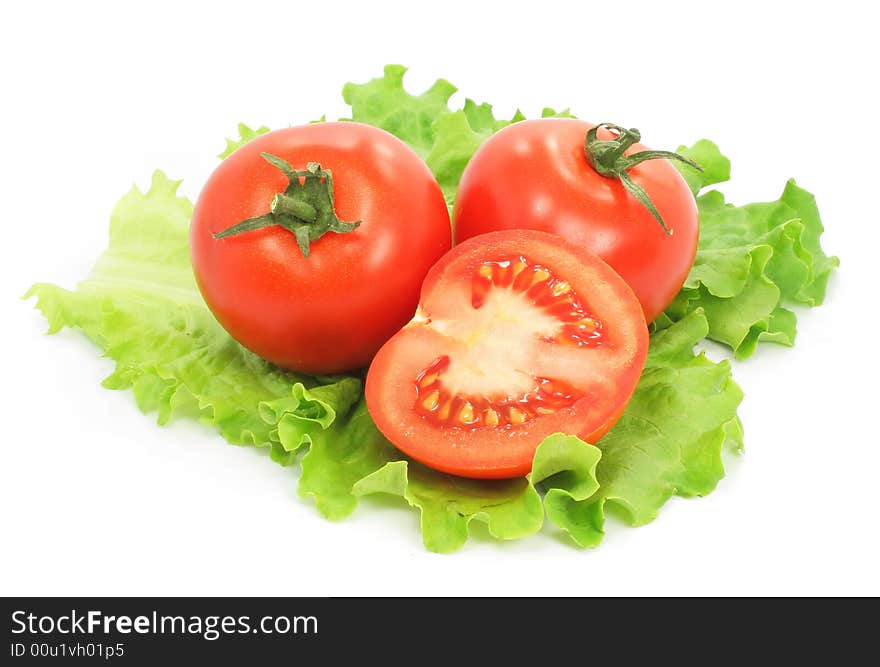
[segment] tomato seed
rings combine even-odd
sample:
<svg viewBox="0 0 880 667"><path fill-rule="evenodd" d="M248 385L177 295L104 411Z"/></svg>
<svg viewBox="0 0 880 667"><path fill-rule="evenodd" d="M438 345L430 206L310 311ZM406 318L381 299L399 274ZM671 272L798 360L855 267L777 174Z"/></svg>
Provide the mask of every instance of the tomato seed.
<svg viewBox="0 0 880 667"><path fill-rule="evenodd" d="M552 292L554 296L560 296L567 293L571 291L571 285L566 281L559 281L554 284L552 288Z"/></svg>
<svg viewBox="0 0 880 667"><path fill-rule="evenodd" d="M528 262L523 257L519 257L511 266L512 274L514 278L518 278L521 273L528 267Z"/></svg>
<svg viewBox="0 0 880 667"><path fill-rule="evenodd" d="M442 388L443 378L440 370L436 382L425 389L417 381L416 386L419 397L416 404L416 412L438 427L504 428L519 426L537 417L551 414L572 405L583 395L563 381L544 378L537 378L533 389L518 396L490 398L479 396L447 395Z"/></svg>
<svg viewBox="0 0 880 667"><path fill-rule="evenodd" d="M536 269L533 277L532 284L535 285L542 282L547 280L550 276L550 273L544 269Z"/></svg>
<svg viewBox="0 0 880 667"><path fill-rule="evenodd" d="M428 394L422 402L423 407L427 410L432 411L439 405L440 401L440 393L437 389Z"/></svg>
<svg viewBox="0 0 880 667"><path fill-rule="evenodd" d="M515 407L510 407L508 413L511 424L516 425L520 425L524 423L527 419L527 414L520 410Z"/></svg>

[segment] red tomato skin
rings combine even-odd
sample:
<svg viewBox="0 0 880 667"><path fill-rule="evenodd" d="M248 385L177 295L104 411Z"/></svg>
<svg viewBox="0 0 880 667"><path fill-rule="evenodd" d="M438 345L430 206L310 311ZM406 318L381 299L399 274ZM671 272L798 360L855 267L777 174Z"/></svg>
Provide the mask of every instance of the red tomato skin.
<svg viewBox="0 0 880 667"><path fill-rule="evenodd" d="M544 437L559 432L576 434L587 443L594 444L611 429L623 413L635 389L645 363L649 341L647 328L640 305L628 285L601 259L555 235L528 230L513 230L487 233L457 245L430 270L422 287L419 316L381 347L370 366L366 381L365 394L368 409L379 430L397 447L410 457L436 470L458 476L480 479L504 479L524 476L530 472L535 450ZM606 342L606 347L620 352L620 364L613 379L614 393L604 396L590 394L567 410L537 420L527 428L478 432L448 430L444 433L428 425L412 408L417 399L415 379L427 362L443 352L441 340L429 329L419 325L439 310L450 311L437 301L450 292L450 285L460 280L469 282L473 267L462 273L461 258L469 254L491 260L497 254L507 256L516 252L524 252L543 265L556 268L560 262L569 266L588 267L591 282L567 272L559 274L570 281L574 289L586 297L595 286L593 307L601 319L604 315L616 333ZM421 347L424 353L421 359L411 352Z"/></svg>
<svg viewBox="0 0 880 667"><path fill-rule="evenodd" d="M455 242L494 230L523 228L555 233L598 255L620 274L638 296L648 322L653 321L669 304L681 288L695 259L699 231L696 203L684 179L666 159L648 160L629 170L630 177L645 189L663 218L674 233L670 238L647 210L625 190L619 180L601 176L588 162L584 152L585 133L594 125L575 119L540 119L515 123L493 135L479 148L466 167L459 186L453 217ZM626 154L648 149L636 143ZM600 130L599 138L609 139L611 134Z"/></svg>
<svg viewBox="0 0 880 667"><path fill-rule="evenodd" d="M451 228L446 204L436 180L417 154L391 134L363 123L318 123L275 131L254 139L226 158L210 176L195 206L190 238L193 269L204 299L222 326L241 344L271 362L285 368L310 373L333 373L366 366L380 346L414 315L423 276L451 244ZM263 151L285 159L297 170L314 161L333 173L336 212L342 221L363 221L359 228L347 234L328 233L311 244L310 258L303 257L292 233L279 227L269 227L217 240L212 235L242 220L268 213L273 195L286 189L287 177L259 156Z"/></svg>

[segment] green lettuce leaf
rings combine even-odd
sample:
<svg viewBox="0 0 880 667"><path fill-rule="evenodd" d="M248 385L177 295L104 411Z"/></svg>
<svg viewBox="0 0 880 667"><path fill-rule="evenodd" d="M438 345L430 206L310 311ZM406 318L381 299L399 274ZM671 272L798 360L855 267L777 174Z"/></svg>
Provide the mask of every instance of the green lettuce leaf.
<svg viewBox="0 0 880 667"><path fill-rule="evenodd" d="M253 129L243 123L239 123L238 128L239 139L226 139L226 148L217 156L223 160L238 148L247 143L258 136L269 132L270 128L263 126Z"/></svg>
<svg viewBox="0 0 880 667"><path fill-rule="evenodd" d="M433 123L434 143L425 158L427 164L437 178L449 206L453 204L462 173L473 155L483 142L497 131L511 124L526 118L518 109L510 120L499 120L494 117L491 105L485 103L477 105L472 99L466 99L463 110L441 113ZM567 109L560 112L545 107L541 117L571 117Z"/></svg>
<svg viewBox="0 0 880 667"><path fill-rule="evenodd" d="M458 549L467 541L469 524L475 520L485 522L490 535L501 540L519 539L537 532L543 524L544 514L541 495L535 486L548 478L569 486L566 490L554 488L548 491L545 501L551 508L556 494L583 499L592 495L599 487L595 471L602 452L573 436L554 434L545 439L536 451L531 475L527 478L504 480L473 480L439 473L413 461L393 460L357 482L351 491L358 496L380 493L402 497L409 506L420 510L423 541L426 548L434 552L448 553Z"/></svg>
<svg viewBox="0 0 880 667"><path fill-rule="evenodd" d="M737 358L751 357L760 341L793 346L796 334L796 316L785 304L816 306L823 302L830 272L839 265L839 259L824 254L820 241L823 228L814 196L790 179L779 200L736 207L727 203L717 189L701 193L706 187L728 180L731 165L714 144L704 140L691 147L680 147L677 151L695 160L705 168L702 174L682 163L674 163L696 194L700 221L700 237L697 257L680 294L653 326L660 329L698 309L703 309L709 323L708 337L731 347Z"/></svg>
<svg viewBox="0 0 880 667"><path fill-rule="evenodd" d="M586 497L576 480L554 480L545 497L548 519L568 533L576 544L587 547L597 546L603 537L606 508L613 505L628 524L635 526L642 525L655 519L661 507L672 495L701 496L710 493L725 474L720 455L725 444L736 451L742 449L742 430L736 411L743 394L732 378L729 362L712 363L704 354L694 355L693 348L708 332L708 323L702 311L695 311L666 329L652 335L648 359L636 390L624 414L615 426L596 446L602 455L595 470L600 488Z"/></svg>
<svg viewBox="0 0 880 667"><path fill-rule="evenodd" d="M510 121L499 121L494 118L491 106L487 104L477 105L471 100L466 100L465 109L440 114L432 125L435 136L434 143L425 157L426 162L438 180L447 202L451 206L454 200L460 178L467 164L480 145L496 131L507 125L523 118L519 110Z"/></svg>
<svg viewBox="0 0 880 667"><path fill-rule="evenodd" d="M490 535L496 538L506 540L522 538L539 530L543 522L543 511L540 497L533 485L524 478L508 480L489 481L466 479L437 472L412 461L399 460L388 463L373 473L358 481L353 488L353 493L359 496L377 493L384 493L402 497L410 505L421 512L421 529L425 546L429 550L446 554L461 547L467 541L469 524L474 520L486 522Z"/></svg>
<svg viewBox="0 0 880 667"><path fill-rule="evenodd" d="M404 89L403 78L407 68L400 65L386 65L383 77L376 78L365 84L348 83L343 88L342 94L345 102L351 106L351 120L370 124L384 129L405 142L424 158L430 152L435 140L434 123L440 114L449 111L448 100L458 89L446 80L439 79L425 92L418 96L411 95Z"/></svg>
<svg viewBox="0 0 880 667"><path fill-rule="evenodd" d="M350 120L371 124L386 130L404 141L424 159L440 184L448 205L452 205L460 178L466 165L479 146L495 132L526 117L518 109L510 119L496 119L491 105L466 99L462 109L450 110L448 100L457 88L445 80L439 79L422 95L414 96L404 90L403 77L408 68L398 65L387 65L383 76L362 84L347 83L343 89L343 97L352 108ZM541 117L572 117L568 109L559 112L545 107Z"/></svg>
<svg viewBox="0 0 880 667"><path fill-rule="evenodd" d="M697 142L691 146L679 146L676 152L694 161L702 167L702 172L682 162L675 161L671 162L680 172L688 184L692 192L696 196L700 190L708 186L728 181L730 177L731 164L728 158L723 155L715 143L704 139Z"/></svg>
<svg viewBox="0 0 880 667"><path fill-rule="evenodd" d="M72 292L51 284L35 284L25 296L35 296L53 334L65 326L80 329L117 363L114 371L102 383L110 389L131 389L142 412L158 412L158 422L164 424L176 415L195 416L218 429L229 443L272 447L273 459L288 463L287 453L306 440L310 432L326 428L336 415L347 413L360 395L361 379L342 377L323 380L277 369L239 345L221 328L206 307L195 284L189 259L188 233L193 204L176 194L179 183L156 171L147 194L133 188L115 207L111 217L109 246L99 259L89 277Z"/></svg>

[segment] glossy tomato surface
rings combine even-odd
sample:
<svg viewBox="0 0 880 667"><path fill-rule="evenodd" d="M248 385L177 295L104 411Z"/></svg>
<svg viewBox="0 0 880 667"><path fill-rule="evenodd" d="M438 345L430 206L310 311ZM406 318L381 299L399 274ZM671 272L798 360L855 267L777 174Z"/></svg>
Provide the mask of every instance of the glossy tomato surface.
<svg viewBox="0 0 880 667"><path fill-rule="evenodd" d="M208 180L196 204L191 230L192 263L200 290L216 318L235 339L260 356L282 367L312 373L330 373L366 366L378 348L412 317L418 302L420 285L429 269L451 246L450 220L441 190L425 164L410 148L389 133L361 123L317 123L275 131L252 140L225 159ZM310 161L332 171L336 212L342 221L362 221L358 228L346 234L328 233L312 242L310 257L304 257L292 232L276 225L220 239L211 236L241 221L268 213L274 195L284 191L289 178L261 157L261 151L283 158L295 169L305 169Z"/></svg>
<svg viewBox="0 0 880 667"><path fill-rule="evenodd" d="M456 242L490 231L505 229L531 229L555 233L601 257L627 281L641 302L648 322L653 321L678 293L693 263L697 247L698 223L695 201L687 185L675 168L665 159L646 161L630 169L628 173L648 194L674 235L668 236L653 216L615 179L602 176L589 164L584 151L585 136L592 125L576 119L541 119L515 123L493 135L478 149L463 173L454 208L454 233ZM635 144L626 154L647 149L642 144ZM599 139L612 139L611 132L600 130Z"/></svg>
<svg viewBox="0 0 880 667"><path fill-rule="evenodd" d="M366 386L367 407L382 433L407 455L435 469L466 477L503 478L528 474L537 445L547 436L559 432L577 434L592 444L602 437L620 416L634 390L646 358L648 342L647 326L638 300L623 280L600 258L560 237L541 232L520 230L491 233L472 238L453 248L430 270L422 289L417 317L380 349L369 369Z"/></svg>

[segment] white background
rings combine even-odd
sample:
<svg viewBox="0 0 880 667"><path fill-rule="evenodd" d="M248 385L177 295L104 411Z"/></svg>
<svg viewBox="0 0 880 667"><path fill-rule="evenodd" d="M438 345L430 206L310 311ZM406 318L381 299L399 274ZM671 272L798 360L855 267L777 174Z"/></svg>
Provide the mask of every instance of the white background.
<svg viewBox="0 0 880 667"><path fill-rule="evenodd" d="M880 594L877 314L880 251L876 123L877 12L870 3L728 3L578 3L328 2L169 3L12 3L4 6L0 29L0 191L2 195L2 442L0 446L0 594L256 594L269 595L412 594ZM145 188L156 166L183 180L182 192L194 198L237 122L276 127L345 114L340 86L378 76L387 61L408 64L410 91L421 91L437 77L449 78L465 96L495 103L500 114L569 106L582 118L639 126L650 145L664 149L709 136L733 159L733 181L724 190L736 202L776 198L789 175L817 194L826 225L825 248L843 258L824 307L800 314L797 348L767 346L734 371L747 396L741 407L747 449L715 493L703 500L672 499L655 523L635 530L611 521L604 544L594 551L577 551L550 531L516 543L495 544L480 527L466 547L450 557L427 553L421 546L416 514L392 504L368 500L343 523L328 523L296 495L296 472L273 465L262 452L226 446L218 436L196 424L180 422L163 429L137 411L130 394L98 387L112 365L76 332L45 338L45 321L19 297L33 281L53 281L72 288L105 246L109 210L134 182Z"/></svg>

